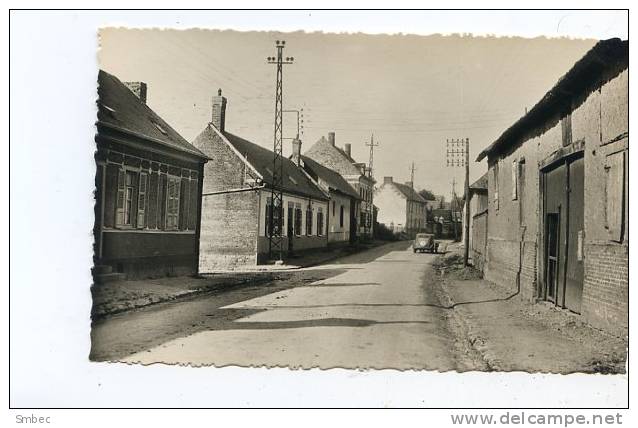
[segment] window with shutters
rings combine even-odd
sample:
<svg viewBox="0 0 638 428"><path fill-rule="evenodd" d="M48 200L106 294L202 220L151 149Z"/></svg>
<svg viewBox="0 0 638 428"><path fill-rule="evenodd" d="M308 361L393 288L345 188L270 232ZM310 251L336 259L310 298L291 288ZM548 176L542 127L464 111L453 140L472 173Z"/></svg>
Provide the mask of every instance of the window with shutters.
<svg viewBox="0 0 638 428"><path fill-rule="evenodd" d="M313 217L313 212L312 208L309 204L306 211L306 233L307 237L312 235Z"/></svg>
<svg viewBox="0 0 638 428"><path fill-rule="evenodd" d="M273 212L272 203L272 198L268 196L266 205L265 226L265 230L266 236L271 236L271 231L273 231L278 235L280 235L280 230L283 223L281 218L282 210L279 200L275 209ZM271 212L272 214L272 224L271 221Z"/></svg>
<svg viewBox="0 0 638 428"><path fill-rule="evenodd" d="M157 172L152 172L147 179L147 191L145 215L145 223L146 228L151 229L157 229L157 224L158 202L159 176Z"/></svg>
<svg viewBox="0 0 638 428"><path fill-rule="evenodd" d="M111 228L116 225L116 210L118 191L118 186L119 166L112 164L106 164L106 174L104 188L104 227Z"/></svg>
<svg viewBox="0 0 638 428"><path fill-rule="evenodd" d="M197 225L198 207L198 180L192 179L190 182L190 193L189 204L190 204L188 220L188 230L196 230Z"/></svg>
<svg viewBox="0 0 638 428"><path fill-rule="evenodd" d="M180 178L171 176L167 177L166 200L166 230L174 230L178 229L180 201Z"/></svg>
<svg viewBox="0 0 638 428"><path fill-rule="evenodd" d="M301 206L300 204L296 204L295 208L294 223L294 234L297 236L301 236L302 230L302 211Z"/></svg>
<svg viewBox="0 0 638 428"><path fill-rule="evenodd" d="M344 226L344 209L343 205L340 205L340 218L339 216L340 227L343 228Z"/></svg>
<svg viewBox="0 0 638 428"><path fill-rule="evenodd" d="M609 239L618 242L622 242L624 233L625 193L625 171L626 155L624 151L612 154L607 156L605 167L606 188L605 191L605 226L609 233Z"/></svg>
<svg viewBox="0 0 638 428"><path fill-rule="evenodd" d="M179 230L184 230L188 229L188 218L190 206L189 202L190 194L189 188L190 184L190 180L187 178L181 178L180 202L179 225Z"/></svg>
<svg viewBox="0 0 638 428"><path fill-rule="evenodd" d="M146 217L145 212L146 212L147 200L148 176L147 172L140 172L139 177L139 182L137 200L137 228L141 229L146 227L145 221Z"/></svg>
<svg viewBox="0 0 638 428"><path fill-rule="evenodd" d="M134 226L136 218L138 174L137 172L123 169L119 169L118 173L116 205L116 226L123 227L130 227Z"/></svg>
<svg viewBox="0 0 638 428"><path fill-rule="evenodd" d="M317 234L318 236L322 236L323 234L323 211L321 207L318 208L317 217Z"/></svg>

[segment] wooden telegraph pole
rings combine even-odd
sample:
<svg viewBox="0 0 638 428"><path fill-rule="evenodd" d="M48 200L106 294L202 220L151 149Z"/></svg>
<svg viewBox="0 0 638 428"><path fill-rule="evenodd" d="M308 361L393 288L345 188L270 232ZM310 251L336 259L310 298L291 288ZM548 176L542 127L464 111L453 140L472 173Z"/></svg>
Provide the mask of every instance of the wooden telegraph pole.
<svg viewBox="0 0 638 428"><path fill-rule="evenodd" d="M469 222L470 218L469 205L469 138L463 139L447 139L447 167L465 167L465 184L464 188L465 192L465 210L464 215L465 219L464 230L464 265L469 266ZM456 237L456 226L454 223L455 233ZM456 200L455 194L454 199Z"/></svg>
<svg viewBox="0 0 638 428"><path fill-rule="evenodd" d="M465 207L464 238L464 266L469 266L469 233L470 211L469 181L469 138L466 138L465 145L465 199Z"/></svg>

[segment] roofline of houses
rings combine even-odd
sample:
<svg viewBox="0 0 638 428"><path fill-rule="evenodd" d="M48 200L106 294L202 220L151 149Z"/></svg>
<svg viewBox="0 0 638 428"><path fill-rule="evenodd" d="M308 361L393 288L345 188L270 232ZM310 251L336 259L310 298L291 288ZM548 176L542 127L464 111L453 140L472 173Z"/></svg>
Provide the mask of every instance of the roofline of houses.
<svg viewBox="0 0 638 428"><path fill-rule="evenodd" d="M147 147L143 147L130 141L107 135L98 131L95 138L102 138L111 140L118 143L140 148L160 154L175 156L180 156L183 158L192 160L194 158L199 160L203 160L205 164L210 158L202 153L192 152L167 144L163 141L147 135L130 130L126 128L120 127L98 120L95 126L108 128L114 131L143 140L157 144L164 150L152 150Z"/></svg>
<svg viewBox="0 0 638 428"><path fill-rule="evenodd" d="M478 162L493 154L521 144L526 141L544 132L543 125L558 115L563 116L577 107L572 97L581 95L587 95L615 77L628 67L628 40L614 39L600 41L579 60L573 66L537 104L509 128L496 140L479 154L476 160ZM584 97L578 101L584 102Z"/></svg>
<svg viewBox="0 0 638 428"><path fill-rule="evenodd" d="M207 124L222 140L242 161L249 168L255 173L259 179L263 180L263 175L259 173L259 172L250 162L245 156L244 154L240 153L221 131L220 131L211 123Z"/></svg>

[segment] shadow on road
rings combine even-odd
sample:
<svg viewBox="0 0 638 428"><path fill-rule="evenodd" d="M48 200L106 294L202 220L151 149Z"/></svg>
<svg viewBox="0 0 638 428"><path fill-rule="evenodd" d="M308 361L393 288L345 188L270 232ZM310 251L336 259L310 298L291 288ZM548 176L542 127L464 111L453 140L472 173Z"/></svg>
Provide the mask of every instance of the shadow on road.
<svg viewBox="0 0 638 428"><path fill-rule="evenodd" d="M393 242L359 253L354 254L329 262L330 265L357 264L362 264L369 263L394 251L404 251L411 243L407 241L400 241L398 242Z"/></svg>
<svg viewBox="0 0 638 428"><path fill-rule="evenodd" d="M270 309L264 306L259 308L225 308L217 310L216 313L207 315L213 322L208 325L207 331L236 330L265 330L322 327L367 327L375 325L390 324L430 324L430 321L409 320L387 321L379 321L366 319L331 317L313 319L282 321L236 321L238 320ZM280 309L280 307L271 307Z"/></svg>

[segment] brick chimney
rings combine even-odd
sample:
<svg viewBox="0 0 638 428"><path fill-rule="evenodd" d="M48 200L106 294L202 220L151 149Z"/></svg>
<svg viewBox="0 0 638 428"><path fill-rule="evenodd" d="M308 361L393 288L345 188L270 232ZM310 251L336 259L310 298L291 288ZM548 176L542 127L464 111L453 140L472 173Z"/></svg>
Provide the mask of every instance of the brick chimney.
<svg viewBox="0 0 638 428"><path fill-rule="evenodd" d="M227 100L226 98L222 96L222 90L218 89L217 96L212 97L212 116L211 121L212 125L220 131L223 132L225 131L225 116Z"/></svg>
<svg viewBox="0 0 638 428"><path fill-rule="evenodd" d="M328 135L328 139L329 143L333 146L335 146L335 132L329 132Z"/></svg>
<svg viewBox="0 0 638 428"><path fill-rule="evenodd" d="M346 154L350 157L351 157L351 145L350 143L346 143L344 146L344 150Z"/></svg>
<svg viewBox="0 0 638 428"><path fill-rule="evenodd" d="M292 160L297 166L301 166L301 147L302 143L300 139L296 138L292 140Z"/></svg>
<svg viewBox="0 0 638 428"><path fill-rule="evenodd" d="M123 82L126 87L130 90L145 104L147 100L147 83L136 81L138 82Z"/></svg>
<svg viewBox="0 0 638 428"><path fill-rule="evenodd" d="M384 179L383 183L386 184L394 183L393 182L393 177L391 176L385 176Z"/></svg>

